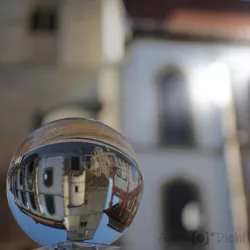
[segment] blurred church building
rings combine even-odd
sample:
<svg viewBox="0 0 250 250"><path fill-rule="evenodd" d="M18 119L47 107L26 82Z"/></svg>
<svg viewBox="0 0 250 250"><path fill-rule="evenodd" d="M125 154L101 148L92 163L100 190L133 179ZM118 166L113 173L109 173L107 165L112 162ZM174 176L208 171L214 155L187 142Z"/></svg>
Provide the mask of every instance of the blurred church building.
<svg viewBox="0 0 250 250"><path fill-rule="evenodd" d="M23 134L29 131L28 125L36 107L40 108L35 116L33 129L47 122L60 118L77 116L97 119L122 132L135 149L142 169L144 180L144 193L138 215L122 239L122 248L137 250L151 249L188 250L242 250L249 249L248 241L238 243L235 237L248 231L250 161L249 157L250 119L250 29L250 2L233 0L205 1L127 0L95 0L35 1L6 0L1 2L1 19L0 62L7 70L0 70L0 81L19 84L24 98L28 98L29 105L20 105L20 109L26 111L22 118L26 126ZM220 242L213 235L217 233L225 236ZM233 234L234 240L229 242L226 240ZM46 96L54 101L47 104ZM34 95L28 95L29 89Z"/></svg>
<svg viewBox="0 0 250 250"><path fill-rule="evenodd" d="M246 2L225 1L219 2L213 1L198 3L194 1L149 1L148 2L125 0L131 33L126 43L126 54L122 67L120 80L121 96L122 131L135 148L144 174L145 188L141 208L135 223L128 232L125 243L127 249L248 249L248 240L237 242L237 236L248 232L247 197L248 150L250 126L249 122L250 40L250 18L246 12L250 10L250 4ZM213 233L220 233L225 239L219 241L212 237ZM229 243L226 239L230 237L234 239ZM222 6L229 9L222 12Z"/></svg>
<svg viewBox="0 0 250 250"><path fill-rule="evenodd" d="M125 245L129 249L198 249L248 249L248 242L240 243L235 235L242 235L248 231L248 172L249 117L249 92L250 66L249 34L250 28L247 12L250 8L247 2L204 2L195 9L196 1L173 3L161 0L153 2L132 1L126 0L126 4L131 33L126 45L126 54L120 76L121 96L122 131L135 148L144 174L145 186L145 194L137 220L126 237ZM233 243L223 239L219 242L210 235L218 232L226 238L233 236ZM228 6L226 11L222 11L222 6ZM143 237L143 241L135 240Z"/></svg>

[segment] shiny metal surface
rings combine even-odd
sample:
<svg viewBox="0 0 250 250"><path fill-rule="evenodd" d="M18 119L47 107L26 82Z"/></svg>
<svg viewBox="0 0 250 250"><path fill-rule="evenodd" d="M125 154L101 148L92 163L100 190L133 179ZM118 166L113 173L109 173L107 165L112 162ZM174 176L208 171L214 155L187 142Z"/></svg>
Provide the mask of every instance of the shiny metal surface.
<svg viewBox="0 0 250 250"><path fill-rule="evenodd" d="M11 162L7 179L7 195L10 208L18 224L28 236L42 246L47 246L69 241L79 243L83 246L90 244L108 245L117 240L130 225L138 211L143 191L143 178L133 149L119 133L104 124L92 120L72 118L60 120L47 124L32 133L18 149Z"/></svg>

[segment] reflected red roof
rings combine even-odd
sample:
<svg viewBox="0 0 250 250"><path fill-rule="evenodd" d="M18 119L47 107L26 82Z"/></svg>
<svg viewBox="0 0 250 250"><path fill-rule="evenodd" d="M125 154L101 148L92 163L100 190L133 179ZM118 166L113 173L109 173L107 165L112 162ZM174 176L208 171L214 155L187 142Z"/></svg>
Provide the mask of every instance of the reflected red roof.
<svg viewBox="0 0 250 250"><path fill-rule="evenodd" d="M127 11L130 17L134 19L143 18L145 19L152 18L156 20L165 20L171 12L177 9L184 9L202 11L210 11L223 12L223 11L227 12L236 13L240 12L243 13L250 12L250 3L246 1L238 0L219 0L221 1L215 0L206 1L196 0L146 0L148 1L142 0L123 0Z"/></svg>
<svg viewBox="0 0 250 250"><path fill-rule="evenodd" d="M215 0L208 1L188 0L151 0L147 1L139 0L124 0L127 12L129 17L132 21L134 30L141 31L151 31L155 30L172 34L183 35L209 37L223 39L246 40L250 40L250 2L239 0L223 0L219 1Z"/></svg>
<svg viewBox="0 0 250 250"><path fill-rule="evenodd" d="M210 37L228 38L237 39L250 40L250 15L241 13L240 14L232 13L224 13L204 11L178 10L172 13L168 20L165 21L165 29L171 32L177 33Z"/></svg>

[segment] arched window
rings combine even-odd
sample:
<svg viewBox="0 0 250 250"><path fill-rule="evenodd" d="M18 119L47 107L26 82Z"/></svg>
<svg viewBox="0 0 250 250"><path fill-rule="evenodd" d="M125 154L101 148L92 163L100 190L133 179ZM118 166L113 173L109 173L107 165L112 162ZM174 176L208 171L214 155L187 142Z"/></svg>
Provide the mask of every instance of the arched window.
<svg viewBox="0 0 250 250"><path fill-rule="evenodd" d="M29 192L29 197L32 209L37 210L37 208L35 198L34 193Z"/></svg>
<svg viewBox="0 0 250 250"><path fill-rule="evenodd" d="M189 96L187 83L184 76L178 69L172 67L160 74L158 78L159 104L159 116L160 120L159 125L159 136L161 145L170 146L190 146L194 144L193 137L191 122L191 114Z"/></svg>
<svg viewBox="0 0 250 250"><path fill-rule="evenodd" d="M38 167L39 163L39 158L37 154L32 154L26 157L25 157L22 163L23 173L23 177L22 177L25 181L25 186L26 190L32 191L34 185L34 181L36 177L36 168Z"/></svg>
<svg viewBox="0 0 250 250"><path fill-rule="evenodd" d="M22 187L23 184L24 174L24 169L22 166L19 171L20 171L19 178L19 183Z"/></svg>
<svg viewBox="0 0 250 250"><path fill-rule="evenodd" d="M33 160L29 162L28 163L28 176L32 176L34 168L34 160Z"/></svg>
<svg viewBox="0 0 250 250"><path fill-rule="evenodd" d="M206 235L204 235L201 220L202 209L200 197L199 188L194 185L193 184L180 179L175 181L168 183L164 186L162 195L163 205L162 210L163 214L163 229L164 237L167 241L168 247L172 246L181 249L194 249L194 245L199 245L199 249L202 249L202 246L206 245ZM203 237L201 242L199 237ZM198 240L194 242L197 238Z"/></svg>
<svg viewBox="0 0 250 250"><path fill-rule="evenodd" d="M21 199L23 206L27 207L27 204L24 191L20 190L19 192L20 192Z"/></svg>
<svg viewBox="0 0 250 250"><path fill-rule="evenodd" d="M18 199L18 189L16 187L14 190L14 195L15 199Z"/></svg>
<svg viewBox="0 0 250 250"><path fill-rule="evenodd" d="M34 161L32 160L28 162L27 165L27 182L29 183L27 183L29 191L30 190L32 190L34 182Z"/></svg>

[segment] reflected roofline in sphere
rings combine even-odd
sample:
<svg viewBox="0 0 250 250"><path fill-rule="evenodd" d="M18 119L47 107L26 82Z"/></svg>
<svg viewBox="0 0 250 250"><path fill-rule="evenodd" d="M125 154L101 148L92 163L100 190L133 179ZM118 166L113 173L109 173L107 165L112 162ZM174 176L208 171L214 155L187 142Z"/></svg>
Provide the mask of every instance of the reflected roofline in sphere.
<svg viewBox="0 0 250 250"><path fill-rule="evenodd" d="M82 118L68 118L66 119L60 119L46 124L42 126L30 134L26 139L21 145L18 150L15 154L13 158L14 162L18 156L20 156L33 149L47 144L54 143L60 140L80 139L89 139L103 142L120 149L127 155L134 160L137 161L137 158L134 150L131 145L120 133L108 126L102 123L95 120Z"/></svg>
<svg viewBox="0 0 250 250"><path fill-rule="evenodd" d="M99 125L105 127L115 133L123 139L126 140L126 138L119 132L108 125L101 122L97 120L88 118L71 117L69 118L58 119L47 123L43 125L39 128L34 131L33 133L44 127L44 126L52 124L57 122L71 120L83 120L98 124Z"/></svg>

